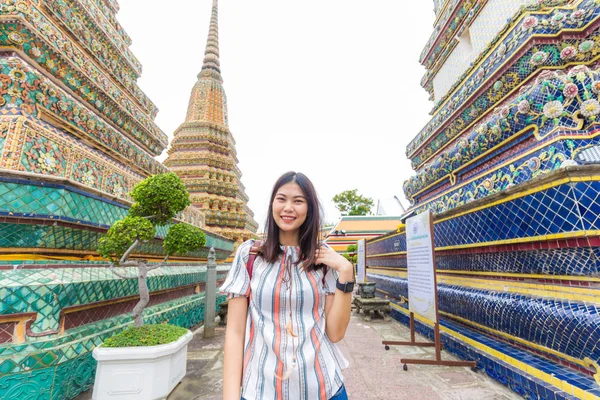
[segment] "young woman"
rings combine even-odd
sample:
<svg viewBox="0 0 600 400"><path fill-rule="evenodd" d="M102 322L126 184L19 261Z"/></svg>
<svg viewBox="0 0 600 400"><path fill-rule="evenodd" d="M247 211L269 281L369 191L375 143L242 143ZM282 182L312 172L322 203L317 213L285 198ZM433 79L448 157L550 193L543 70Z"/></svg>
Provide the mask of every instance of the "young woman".
<svg viewBox="0 0 600 400"><path fill-rule="evenodd" d="M253 264L251 279L248 272L247 263L254 241L248 241L239 246L227 278L220 290L228 295L228 319L225 342L223 399L228 400L311 400L347 399L341 371L348 364L334 343L343 339L350 319L351 294L354 283L354 269L352 264L340 255L319 241L320 207L314 187L308 178L301 173L287 172L279 178L273 187L266 225L266 237Z"/></svg>

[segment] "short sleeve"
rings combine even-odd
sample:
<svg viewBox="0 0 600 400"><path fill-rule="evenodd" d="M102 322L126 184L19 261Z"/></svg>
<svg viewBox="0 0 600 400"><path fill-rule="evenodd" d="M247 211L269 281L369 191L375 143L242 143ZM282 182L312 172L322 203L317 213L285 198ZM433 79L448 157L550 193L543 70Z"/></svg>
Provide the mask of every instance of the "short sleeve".
<svg viewBox="0 0 600 400"><path fill-rule="evenodd" d="M333 268L325 266L325 275L323 285L325 294L328 295L335 294L336 288L336 282L338 278L338 273Z"/></svg>
<svg viewBox="0 0 600 400"><path fill-rule="evenodd" d="M250 279L246 265L249 255L250 250L254 242L253 240L249 240L240 245L237 250L232 264L225 281L218 291L221 293L227 295L228 299L239 297L248 297L250 294Z"/></svg>

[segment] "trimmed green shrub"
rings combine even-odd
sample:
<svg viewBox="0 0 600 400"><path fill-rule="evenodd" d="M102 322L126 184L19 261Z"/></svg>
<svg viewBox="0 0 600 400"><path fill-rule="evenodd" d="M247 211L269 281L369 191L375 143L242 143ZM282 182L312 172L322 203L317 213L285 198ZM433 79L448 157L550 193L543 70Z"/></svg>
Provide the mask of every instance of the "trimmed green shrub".
<svg viewBox="0 0 600 400"><path fill-rule="evenodd" d="M156 346L173 342L185 335L188 330L178 326L166 324L159 324L155 325L144 325L140 327L131 327L112 337L108 338L103 342L102 347L118 348L125 347Z"/></svg>

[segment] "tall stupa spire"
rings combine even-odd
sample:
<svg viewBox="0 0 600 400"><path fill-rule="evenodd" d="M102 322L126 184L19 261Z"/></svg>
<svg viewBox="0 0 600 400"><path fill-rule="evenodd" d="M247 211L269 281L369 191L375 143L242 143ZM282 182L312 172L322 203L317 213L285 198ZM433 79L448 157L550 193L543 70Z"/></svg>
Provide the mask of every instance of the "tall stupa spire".
<svg viewBox="0 0 600 400"><path fill-rule="evenodd" d="M213 0L211 20L209 30L205 51L204 61L203 62L202 71L214 71L213 77L222 80L221 75L219 55L218 19L218 0ZM202 75L202 73L198 76Z"/></svg>
<svg viewBox="0 0 600 400"><path fill-rule="evenodd" d="M204 215L206 228L230 238L239 243L253 237L259 225L254 221L252 212L247 205L248 199L243 186L235 148L235 141L228 127L227 103L220 68L218 34L218 0L213 0L212 13L202 69L198 75L198 79L192 90L185 120L174 133L174 137L165 165L182 178L190 193L192 202Z"/></svg>

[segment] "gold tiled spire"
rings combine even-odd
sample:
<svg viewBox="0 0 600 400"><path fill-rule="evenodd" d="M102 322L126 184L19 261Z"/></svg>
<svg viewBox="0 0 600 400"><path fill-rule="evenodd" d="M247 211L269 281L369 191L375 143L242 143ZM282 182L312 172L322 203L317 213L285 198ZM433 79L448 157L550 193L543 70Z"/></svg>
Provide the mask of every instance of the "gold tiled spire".
<svg viewBox="0 0 600 400"><path fill-rule="evenodd" d="M218 32L218 0L213 0L212 13L202 69L198 75L198 79L192 90L185 121L175 132L173 141L165 165L179 175L187 186L190 193L193 204L202 211L205 216L206 228L240 242L249 239L256 231L259 225L254 221L252 212L247 205L248 198L240 181L241 173L238 167L234 139L229 130L226 99L220 67Z"/></svg>

